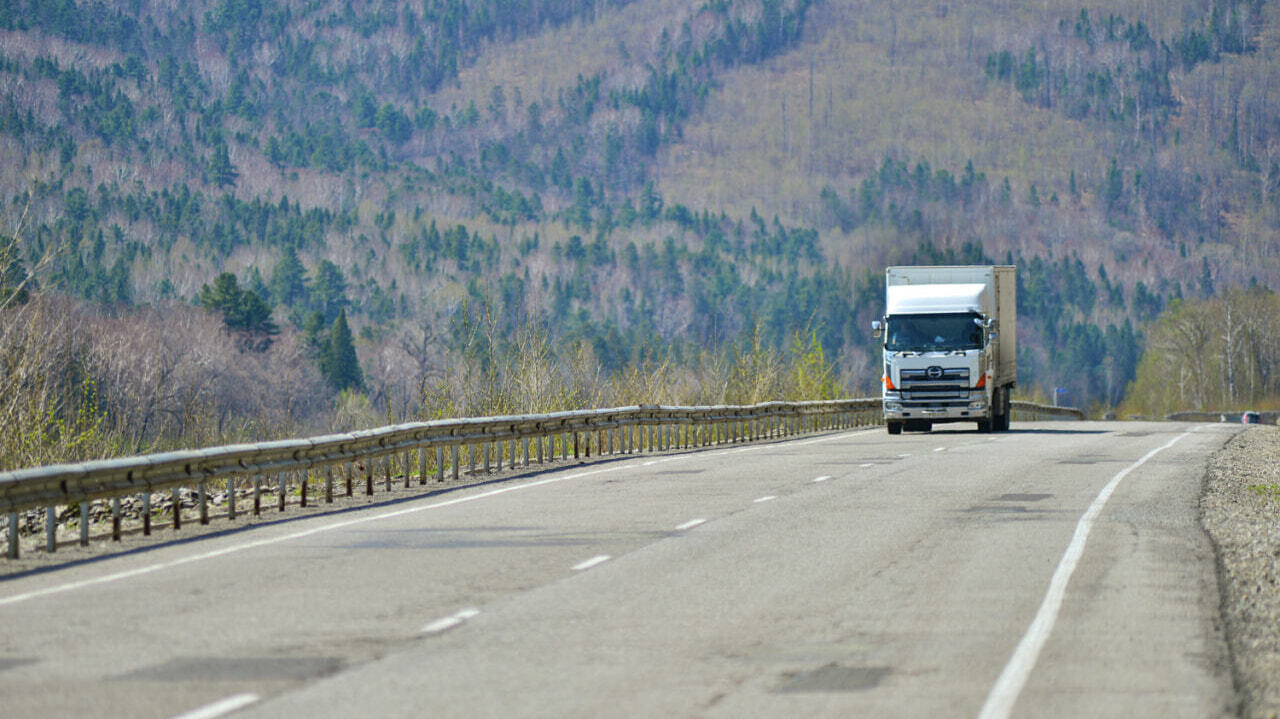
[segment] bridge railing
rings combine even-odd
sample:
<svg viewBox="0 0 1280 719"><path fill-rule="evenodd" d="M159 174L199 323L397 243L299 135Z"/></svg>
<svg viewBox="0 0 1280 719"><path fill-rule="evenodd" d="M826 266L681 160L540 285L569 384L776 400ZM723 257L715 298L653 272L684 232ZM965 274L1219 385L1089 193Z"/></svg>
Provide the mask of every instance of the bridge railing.
<svg viewBox="0 0 1280 719"><path fill-rule="evenodd" d="M0 473L0 513L8 513L8 557L19 556L20 513L44 510L46 551L57 550L58 506L79 511L79 543L88 545L94 500L110 500L109 515L98 523L111 525L110 538L120 540L126 512L121 500L128 500L144 534L150 534L155 516L166 509L170 517L162 522L179 530L184 519L184 503L203 525L210 521L211 509L231 519L244 513L261 514L268 502L282 512L295 501L306 507L312 486L320 485L324 503L333 501L336 482L348 497L359 482L371 496L379 479L389 491L394 477L409 486L415 474L419 484L495 469L563 459L660 451L753 441L882 422L879 398L805 402L768 402L754 405L685 407L642 405L616 408L409 423L350 433L24 469ZM220 490L216 503L211 501L210 489Z"/></svg>

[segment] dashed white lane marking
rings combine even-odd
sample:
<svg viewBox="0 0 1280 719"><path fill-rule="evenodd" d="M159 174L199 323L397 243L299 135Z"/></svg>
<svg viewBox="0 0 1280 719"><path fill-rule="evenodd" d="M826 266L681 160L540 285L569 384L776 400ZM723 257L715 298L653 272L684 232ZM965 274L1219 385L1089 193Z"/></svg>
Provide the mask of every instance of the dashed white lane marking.
<svg viewBox="0 0 1280 719"><path fill-rule="evenodd" d="M174 719L214 719L236 711L258 701L259 695L251 693L244 693L231 696L208 705L190 711L174 717Z"/></svg>
<svg viewBox="0 0 1280 719"><path fill-rule="evenodd" d="M932 450L935 452L942 452L946 450L946 447L939 447Z"/></svg>
<svg viewBox="0 0 1280 719"><path fill-rule="evenodd" d="M1063 601L1068 583L1082 555L1093 523L1120 482L1131 472L1162 451L1170 447L1191 433L1189 430L1146 454L1138 460L1115 475L1103 488L1079 520L1072 538L1054 573L1043 601L1031 624L1017 646L1011 658L989 693L979 714L978 719L1007 719L1011 714L1015 704L1053 628Z"/></svg>
<svg viewBox="0 0 1280 719"><path fill-rule="evenodd" d="M457 626L479 614L479 610L474 608L466 608L446 617L441 618L422 627L421 633L426 634L436 634L444 632Z"/></svg>
<svg viewBox="0 0 1280 719"><path fill-rule="evenodd" d="M815 483L823 482L832 479L832 476L823 475L825 476L820 476L813 479L812 481Z"/></svg>
<svg viewBox="0 0 1280 719"><path fill-rule="evenodd" d="M582 571L598 565L611 559L611 555L598 555L582 562L572 567L572 571Z"/></svg>
<svg viewBox="0 0 1280 719"><path fill-rule="evenodd" d="M898 455L899 458L906 458L911 456L911 454L909 453L903 453Z"/></svg>
<svg viewBox="0 0 1280 719"><path fill-rule="evenodd" d="M558 476L428 504L331 523L279 536L260 539L159 563L33 590L0 598L0 606L15 604L41 597L53 595L137 577L176 567L316 535L334 530L461 504L522 490L633 468L637 465L624 463L616 465ZM783 442L792 446L805 446L842 440L854 436L879 431L875 429L865 429L810 439ZM758 451L766 447L757 445L709 454L695 452L652 462L667 461Z"/></svg>
<svg viewBox="0 0 1280 719"><path fill-rule="evenodd" d="M678 531L683 531L691 529L708 521L704 518L698 518L689 521L677 526L675 529Z"/></svg>
<svg viewBox="0 0 1280 719"><path fill-rule="evenodd" d="M869 468L875 466L874 463L864 463L859 465L861 469L862 468Z"/></svg>
<svg viewBox="0 0 1280 719"><path fill-rule="evenodd" d="M764 496L753 500L754 503L760 503L770 501L776 499L776 496L772 495Z"/></svg>

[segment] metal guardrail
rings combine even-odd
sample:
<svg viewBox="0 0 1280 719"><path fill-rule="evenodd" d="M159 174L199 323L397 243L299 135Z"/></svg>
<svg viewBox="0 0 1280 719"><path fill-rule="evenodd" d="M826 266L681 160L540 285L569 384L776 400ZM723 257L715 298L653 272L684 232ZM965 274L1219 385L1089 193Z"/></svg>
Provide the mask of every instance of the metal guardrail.
<svg viewBox="0 0 1280 719"><path fill-rule="evenodd" d="M1218 423L1228 422L1233 423L1241 423L1242 410L1217 412L1205 411L1195 411L1177 412L1165 415L1164 420L1171 421ZM1280 412L1268 410L1258 412L1262 424L1277 424L1280 419Z"/></svg>
<svg viewBox="0 0 1280 719"><path fill-rule="evenodd" d="M608 455L698 447L785 437L801 433L882 423L880 398L801 402L772 402L743 406L666 407L657 405L409 423L350 433L33 468L0 473L0 513L8 513L8 557L19 556L19 511L45 509L45 549L53 553L57 545L57 507L79 507L80 545L90 543L90 502L111 499L111 538L118 541L122 535L122 497L140 496L142 532L149 535L153 521L152 494L171 490L171 527L179 529L184 518L181 490L194 487L199 523L210 522L209 482L225 486L225 515L236 519L239 481L252 483L252 509L241 513L261 514L266 496L273 494L279 511L284 511L295 493L305 508L311 484L322 480L324 501L333 502L335 478L343 481L346 496L352 496L357 473L363 478L365 495L373 495L377 477L389 491L397 467L407 488L415 468L419 484L426 484L430 474L442 482L447 473L456 481L462 474L462 455L466 449L468 472L523 466L561 459ZM1049 418L1085 419L1081 410L1016 401L1010 407L1023 420Z"/></svg>
<svg viewBox="0 0 1280 719"><path fill-rule="evenodd" d="M1076 408L1068 407L1059 407L1024 401L1011 401L1012 417L1025 420L1046 419L1067 419L1082 420L1086 419L1084 411Z"/></svg>
<svg viewBox="0 0 1280 719"><path fill-rule="evenodd" d="M468 449L470 472L475 473L479 453L486 473L495 461L500 471L505 459L510 467L555 459L557 444L561 458L601 455L626 454L751 441L881 422L880 398L806 402L770 402L747 406L668 407L649 405L541 414L416 422L351 433L34 468L0 473L0 511L9 514L8 557L19 556L19 512L44 508L46 519L46 551L56 551L57 507L79 505L80 544L88 545L91 501L111 499L111 538L121 539L121 497L141 495L143 534L151 532L153 492L172 491L172 528L179 529L184 518L180 489L195 487L199 523L209 523L209 482L225 482L225 511L229 520L237 517L237 481L252 482L252 514L262 513L264 481L274 488L279 511L285 511L291 493L299 492L301 506L307 506L309 486L322 474L325 502L333 502L335 475L345 480L345 494L350 497L356 471L363 475L366 494L373 494L376 474L389 490L397 462L407 487L414 468L422 485L430 473L443 482L447 468L454 479L460 478L462 449Z"/></svg>

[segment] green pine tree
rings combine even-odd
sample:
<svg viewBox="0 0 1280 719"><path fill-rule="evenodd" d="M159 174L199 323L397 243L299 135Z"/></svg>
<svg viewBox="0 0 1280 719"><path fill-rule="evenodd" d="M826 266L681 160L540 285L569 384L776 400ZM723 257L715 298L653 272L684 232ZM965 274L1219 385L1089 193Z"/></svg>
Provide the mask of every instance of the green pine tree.
<svg viewBox="0 0 1280 719"><path fill-rule="evenodd" d="M217 187L235 186L239 175L238 169L231 163L227 146L224 141L216 146L208 164L209 177Z"/></svg>
<svg viewBox="0 0 1280 719"><path fill-rule="evenodd" d="M352 334L346 319L345 309L339 311L337 318L322 349L319 360L321 372L336 391L361 388L364 382L354 346Z"/></svg>
<svg viewBox="0 0 1280 719"><path fill-rule="evenodd" d="M256 292L241 288L235 275L229 272L223 272L215 278L213 286L203 285L198 298L199 304L207 310L218 312L229 329L246 333L253 336L245 338L245 347L262 350L270 344L269 336L279 333L279 328L271 319L272 309Z"/></svg>
<svg viewBox="0 0 1280 719"><path fill-rule="evenodd" d="M297 304L306 302L309 295L308 280L305 269L298 257L295 249L290 245L286 245L280 259L274 267L270 282L270 288L273 298L280 304L291 307Z"/></svg>

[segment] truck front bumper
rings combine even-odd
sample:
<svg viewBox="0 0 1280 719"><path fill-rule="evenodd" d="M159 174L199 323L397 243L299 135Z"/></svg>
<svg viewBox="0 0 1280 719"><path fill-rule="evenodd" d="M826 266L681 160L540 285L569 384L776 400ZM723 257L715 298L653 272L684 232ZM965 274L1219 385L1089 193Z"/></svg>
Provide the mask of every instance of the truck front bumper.
<svg viewBox="0 0 1280 719"><path fill-rule="evenodd" d="M972 421L988 418L990 413L989 403L983 391L970 392L969 397L917 399L899 396L885 396L883 400L883 413L886 420L895 420L920 419L932 421Z"/></svg>

